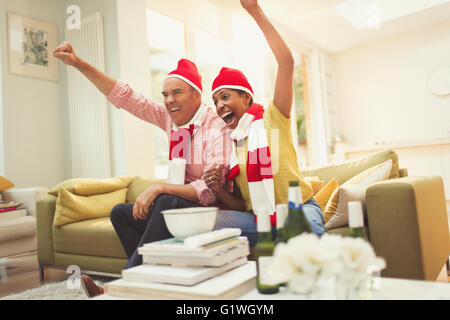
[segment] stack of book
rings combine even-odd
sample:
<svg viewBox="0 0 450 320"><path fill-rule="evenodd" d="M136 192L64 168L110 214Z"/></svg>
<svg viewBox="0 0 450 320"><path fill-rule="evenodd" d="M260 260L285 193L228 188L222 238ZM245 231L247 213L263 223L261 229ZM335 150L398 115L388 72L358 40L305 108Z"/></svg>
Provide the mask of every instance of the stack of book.
<svg viewBox="0 0 450 320"><path fill-rule="evenodd" d="M143 264L129 269L122 270L122 279L108 283L105 287L107 294L114 296L143 299L230 299L235 298L254 288L255 284L256 268L254 262L246 260L249 253L249 245L246 237L240 237L240 229L228 228L202 234L187 238L183 242L174 238L146 244L137 250L143 257Z"/></svg>
<svg viewBox="0 0 450 320"><path fill-rule="evenodd" d="M25 207L21 207L22 203L15 202L9 201L1 201L0 204L0 220L19 217L25 216L27 215L27 211Z"/></svg>

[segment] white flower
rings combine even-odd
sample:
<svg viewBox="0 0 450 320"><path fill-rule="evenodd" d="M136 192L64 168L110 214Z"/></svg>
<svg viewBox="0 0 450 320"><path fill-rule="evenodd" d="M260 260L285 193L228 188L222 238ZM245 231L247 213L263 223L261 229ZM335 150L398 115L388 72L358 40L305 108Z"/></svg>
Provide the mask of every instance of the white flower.
<svg viewBox="0 0 450 320"><path fill-rule="evenodd" d="M310 276L310 275L302 273L295 273L291 278L288 283L288 288L293 291L293 292L302 294L307 293L312 289L315 283L316 279L316 278Z"/></svg>
<svg viewBox="0 0 450 320"><path fill-rule="evenodd" d="M384 259L377 257L371 245L363 239L346 237L325 234L320 238L314 234L309 234L305 233L292 238L285 244L278 244L275 249L272 263L268 270L271 277L279 283L288 282L289 287L294 291L298 293L305 293L309 291L318 279L331 279L336 278L338 285L348 288L356 288L369 278L369 270L381 270L386 267Z"/></svg>
<svg viewBox="0 0 450 320"><path fill-rule="evenodd" d="M270 277L275 281L279 283L284 283L288 281L292 277L296 271L292 259L292 255L287 245L283 243L281 243L276 246L274 253L273 263L268 267L267 272Z"/></svg>

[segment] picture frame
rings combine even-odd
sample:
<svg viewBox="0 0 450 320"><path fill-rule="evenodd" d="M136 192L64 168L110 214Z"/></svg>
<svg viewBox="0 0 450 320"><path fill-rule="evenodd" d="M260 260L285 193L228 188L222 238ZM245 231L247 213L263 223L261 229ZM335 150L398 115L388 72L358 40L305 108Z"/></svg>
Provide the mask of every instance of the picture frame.
<svg viewBox="0 0 450 320"><path fill-rule="evenodd" d="M53 52L56 48L58 41L58 25L11 12L7 12L8 38L9 74L59 82L58 63L57 59L53 57Z"/></svg>

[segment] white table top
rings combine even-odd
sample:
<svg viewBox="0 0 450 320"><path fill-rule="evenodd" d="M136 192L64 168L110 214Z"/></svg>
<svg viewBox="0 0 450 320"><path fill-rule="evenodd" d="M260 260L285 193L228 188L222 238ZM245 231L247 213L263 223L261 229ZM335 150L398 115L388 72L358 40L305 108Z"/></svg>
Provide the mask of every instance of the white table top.
<svg viewBox="0 0 450 320"><path fill-rule="evenodd" d="M450 300L450 283L400 279L388 278L381 278L377 289L373 289L366 292L366 299L373 300ZM256 289L252 290L238 299L241 300L292 300L315 299L337 299L332 290L326 291L319 296L308 296L290 293L287 289L283 288L279 293L266 295L258 293ZM126 298L112 296L105 294L92 299L97 300L122 300Z"/></svg>

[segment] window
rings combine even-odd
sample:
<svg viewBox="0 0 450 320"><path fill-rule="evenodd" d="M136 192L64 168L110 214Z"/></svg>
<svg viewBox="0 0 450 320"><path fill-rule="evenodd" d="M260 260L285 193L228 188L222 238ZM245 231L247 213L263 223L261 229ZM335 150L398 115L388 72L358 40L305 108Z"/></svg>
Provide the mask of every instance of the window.
<svg viewBox="0 0 450 320"><path fill-rule="evenodd" d="M295 64L294 69L294 110L295 114L294 116L296 129L298 148L297 150L298 154L299 167L303 167L311 164L310 158L311 154L308 147L308 138L310 134L309 97L307 82L307 77L306 56L293 51Z"/></svg>
<svg viewBox="0 0 450 320"><path fill-rule="evenodd" d="M166 75L176 67L178 60L186 56L185 43L185 27L183 23L147 9L147 20L149 52L151 79L151 97L156 101L163 102L162 90L163 80ZM169 142L166 133L157 127L154 131L155 161L155 178L167 178L169 150Z"/></svg>

